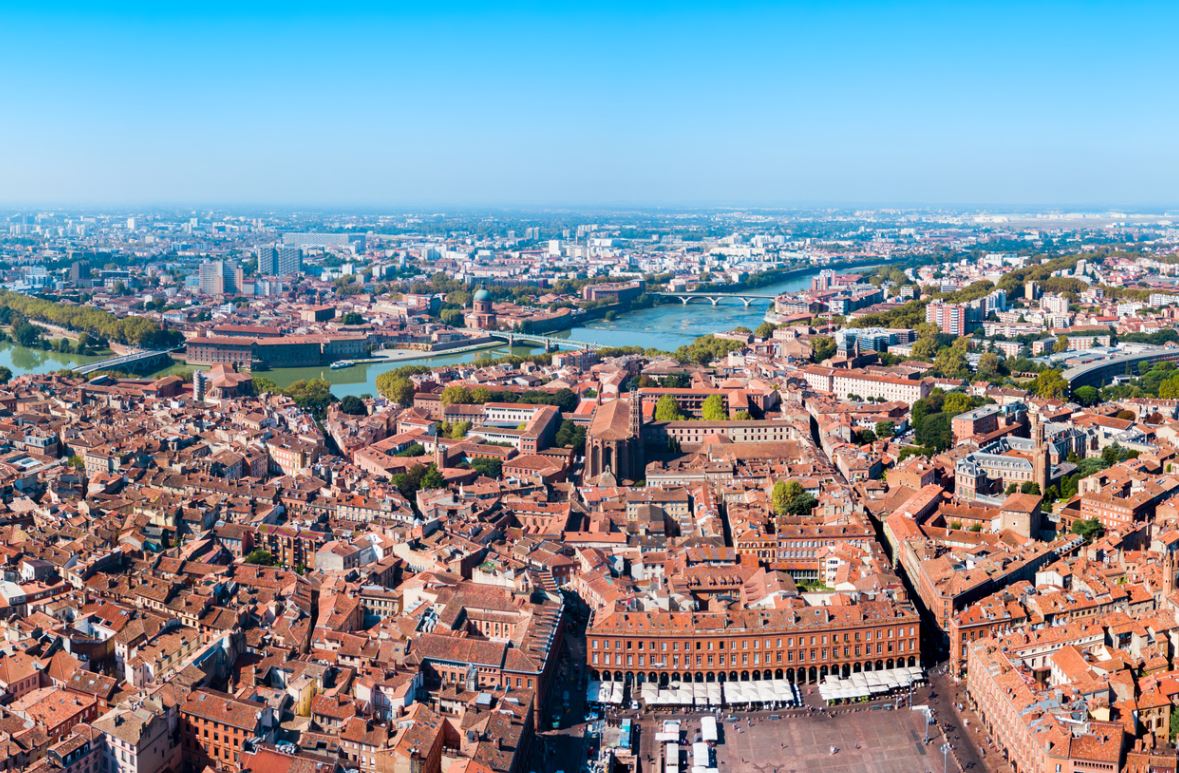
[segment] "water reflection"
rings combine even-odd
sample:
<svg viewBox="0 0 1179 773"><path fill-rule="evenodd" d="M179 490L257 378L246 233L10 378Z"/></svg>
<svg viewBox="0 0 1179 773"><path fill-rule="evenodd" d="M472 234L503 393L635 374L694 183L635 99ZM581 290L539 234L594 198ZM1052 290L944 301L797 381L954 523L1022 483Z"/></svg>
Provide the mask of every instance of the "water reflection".
<svg viewBox="0 0 1179 773"><path fill-rule="evenodd" d="M104 359L103 355L83 355L28 348L9 342L0 342L0 365L7 367L16 375L31 373L47 373Z"/></svg>
<svg viewBox="0 0 1179 773"><path fill-rule="evenodd" d="M762 321L770 301L756 300L748 307L736 300L724 300L715 307L705 300L697 300L687 305L674 302L621 315L613 320L599 319L566 331L554 332L552 336L608 346L637 346L671 351L704 335L741 326L754 330ZM325 367L275 369L258 373L283 387L301 379L324 378L333 384L333 393L338 396L376 394L376 378L386 371L407 365L443 366L449 364L470 362L480 357L533 353L538 347L505 346L440 356L364 364L336 370ZM10 342L0 342L0 363L10 368L14 374L43 373L104 359L103 355L91 356L45 351L18 346ZM795 291L807 287L814 272L810 272L750 291L760 295L773 295ZM188 377L193 367L174 365L157 372L157 376L172 373Z"/></svg>

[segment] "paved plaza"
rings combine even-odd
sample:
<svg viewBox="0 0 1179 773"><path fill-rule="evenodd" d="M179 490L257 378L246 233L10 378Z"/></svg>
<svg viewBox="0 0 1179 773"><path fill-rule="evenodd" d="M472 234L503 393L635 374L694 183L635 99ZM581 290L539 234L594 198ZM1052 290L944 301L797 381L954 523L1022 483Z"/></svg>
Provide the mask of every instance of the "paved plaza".
<svg viewBox="0 0 1179 773"><path fill-rule="evenodd" d="M942 773L943 759L940 750L941 734L930 732L934 739L927 745L923 744L924 714L906 709L892 711L867 711L831 716L784 716L776 721L763 715L748 724L743 717L736 722L724 722L723 742L717 748L718 768L724 771L756 771L760 773L780 773L822 771L853 773L872 771L883 773ZM950 759L950 771L958 771L957 765Z"/></svg>

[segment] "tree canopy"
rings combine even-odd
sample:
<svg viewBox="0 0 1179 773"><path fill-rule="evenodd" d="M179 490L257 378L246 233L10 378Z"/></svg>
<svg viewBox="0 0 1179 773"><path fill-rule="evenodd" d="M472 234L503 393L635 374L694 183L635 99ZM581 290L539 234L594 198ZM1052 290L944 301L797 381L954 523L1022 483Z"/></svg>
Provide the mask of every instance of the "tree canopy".
<svg viewBox="0 0 1179 773"><path fill-rule="evenodd" d="M811 352L810 358L812 362L819 363L828 359L836 353L837 349L837 345L834 339L828 336L813 336L809 341Z"/></svg>
<svg viewBox="0 0 1179 773"><path fill-rule="evenodd" d="M664 394L658 400L655 407L654 418L657 422L681 421L684 417L675 398L668 394Z"/></svg>
<svg viewBox="0 0 1179 773"><path fill-rule="evenodd" d="M1033 389L1038 396L1047 399L1057 399L1063 397L1068 390L1069 384L1064 378L1060 370L1054 369L1047 369L1038 373L1034 382Z"/></svg>
<svg viewBox="0 0 1179 773"><path fill-rule="evenodd" d="M771 506L775 514L780 516L791 515L809 515L817 504L815 497L808 493L796 480L777 480L771 492Z"/></svg>
<svg viewBox="0 0 1179 773"><path fill-rule="evenodd" d="M720 395L713 394L706 397L701 406L702 418L706 421L722 421L727 420L728 416L723 399Z"/></svg>
<svg viewBox="0 0 1179 773"><path fill-rule="evenodd" d="M711 335L696 339L693 343L684 345L676 349L673 355L676 360L683 363L691 363L706 365L724 356L730 352L739 350L746 346L743 342Z"/></svg>
<svg viewBox="0 0 1179 773"><path fill-rule="evenodd" d="M151 319L138 316L119 317L95 307L51 301L6 290L0 290L0 306L29 319L38 320L74 330L88 332L100 338L149 349L168 348L183 343L183 336L177 331L164 329Z"/></svg>

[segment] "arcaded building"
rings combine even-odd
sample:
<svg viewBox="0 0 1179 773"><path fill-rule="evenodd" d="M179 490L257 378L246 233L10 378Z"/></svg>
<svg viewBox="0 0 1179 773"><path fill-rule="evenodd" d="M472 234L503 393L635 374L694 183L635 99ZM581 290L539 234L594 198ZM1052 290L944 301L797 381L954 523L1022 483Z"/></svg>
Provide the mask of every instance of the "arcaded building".
<svg viewBox="0 0 1179 773"><path fill-rule="evenodd" d="M800 683L814 683L831 673L847 677L850 673L920 665L920 618L911 604L884 600L862 602L852 606L706 612L615 612L594 621L587 633L587 664L596 679L632 682L709 682L784 679Z"/></svg>

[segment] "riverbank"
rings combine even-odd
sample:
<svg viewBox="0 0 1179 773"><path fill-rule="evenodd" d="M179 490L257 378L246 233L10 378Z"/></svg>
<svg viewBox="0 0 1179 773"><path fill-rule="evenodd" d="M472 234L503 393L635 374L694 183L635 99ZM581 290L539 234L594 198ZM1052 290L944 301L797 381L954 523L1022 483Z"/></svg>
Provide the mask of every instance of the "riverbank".
<svg viewBox="0 0 1179 773"><path fill-rule="evenodd" d="M698 286L695 292L737 292L763 289L767 286L797 277L814 275L823 270L842 271L855 268L871 268L882 264L879 257L875 258L837 263L821 266L802 266L785 269L778 269L755 274L740 282L730 283L711 283Z"/></svg>
<svg viewBox="0 0 1179 773"><path fill-rule="evenodd" d="M428 359L456 354L493 349L503 346L503 342L493 341L485 341L480 343L464 346L453 347L441 350L383 349L373 352L375 357L362 360L356 360L356 364L369 364L385 362L400 362L406 360Z"/></svg>
<svg viewBox="0 0 1179 773"><path fill-rule="evenodd" d="M719 305L701 304L660 303L626 311L603 308L598 319L581 319L575 327L548 334L551 338L582 341L606 347L630 346L671 351L702 336L739 327L757 328L769 301L757 301L747 307L739 301L722 301ZM434 352L399 349L380 350L380 358L368 358L352 366L333 370L327 366L275 369L259 373L283 387L302 379L322 378L330 382L335 396L377 394L375 382L380 373L408 365L435 367L467 363L484 356L526 355L540 350L541 346L486 342ZM0 349L0 364L6 364L16 374L49 372L98 360L102 357L39 351L8 344L6 349ZM818 266L792 272L791 276L757 288L763 295L779 295L807 288L810 276L826 267ZM153 375L172 373L186 377L191 375L192 366L173 365ZM607 318L606 311L615 311L612 319Z"/></svg>

